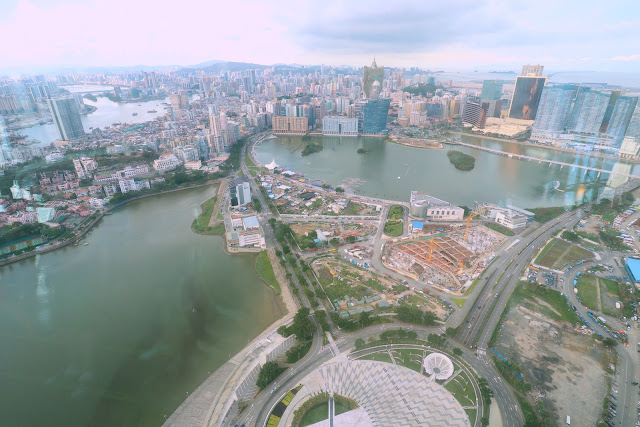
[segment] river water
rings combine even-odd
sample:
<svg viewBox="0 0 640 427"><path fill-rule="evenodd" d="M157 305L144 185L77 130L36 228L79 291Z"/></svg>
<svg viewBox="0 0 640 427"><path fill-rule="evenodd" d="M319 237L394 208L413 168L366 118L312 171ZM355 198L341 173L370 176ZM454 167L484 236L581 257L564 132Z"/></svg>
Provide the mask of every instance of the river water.
<svg viewBox="0 0 640 427"><path fill-rule="evenodd" d="M162 195L133 202L104 218L85 238L89 245L72 246L0 268L0 425L160 425L208 375L282 314L281 302L254 272L255 256L227 255L220 237L196 235L190 231L190 225L202 202L214 195L214 188L208 187Z"/></svg>
<svg viewBox="0 0 640 427"><path fill-rule="evenodd" d="M280 136L276 139L268 140L256 148L257 159L265 165L275 159L277 164L303 173L310 178L323 181L333 185L341 185L349 187L358 194L404 201L409 200L411 190L418 190L456 204L472 207L474 201L483 201L506 205L511 204L524 208L533 208L543 206L570 206L579 201L592 199L604 191L611 192L611 186L621 185L626 179L570 167L549 166L533 161L529 162L462 146L447 146L442 150L432 150L409 147L387 142L379 138L313 137L323 143L323 151L304 157L300 154L305 144L297 136ZM508 152L608 170L640 174L639 166L581 155L572 154L535 147L481 138L462 136L462 141ZM473 156L476 161L473 171L458 171L449 161L447 154L448 149L458 150ZM358 147L368 149L367 154L357 154Z"/></svg>
<svg viewBox="0 0 640 427"><path fill-rule="evenodd" d="M85 99L85 104L97 107L97 110L81 117L84 129L87 133L91 132L92 128L102 128L113 125L115 123L126 123L135 124L142 123L153 120L157 117L163 116L166 112L165 107L162 103L168 100L159 100L136 103L115 103L103 97L98 97L96 102ZM53 123L50 123L22 129L20 129L19 133L26 135L28 139L36 139L41 142L35 146L46 146L59 138L57 131ZM155 110L155 114L147 112ZM133 113L138 113L134 117Z"/></svg>

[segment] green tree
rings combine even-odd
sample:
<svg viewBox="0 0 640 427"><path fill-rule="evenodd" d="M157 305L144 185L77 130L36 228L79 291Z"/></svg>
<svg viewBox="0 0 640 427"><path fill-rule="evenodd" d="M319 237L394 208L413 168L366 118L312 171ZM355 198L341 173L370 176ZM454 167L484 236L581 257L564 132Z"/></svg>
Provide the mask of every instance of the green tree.
<svg viewBox="0 0 640 427"><path fill-rule="evenodd" d="M361 338L357 338L355 342L355 349L357 350L363 348L365 345L365 341Z"/></svg>
<svg viewBox="0 0 640 427"><path fill-rule="evenodd" d="M428 335L427 342L428 340L429 344L435 347L444 347L446 344L446 338L439 335L433 333Z"/></svg>
<svg viewBox="0 0 640 427"><path fill-rule="evenodd" d="M335 191L339 193L343 193L346 191L341 187L337 187L336 186Z"/></svg>
<svg viewBox="0 0 640 427"><path fill-rule="evenodd" d="M463 352L460 348L456 347L453 350L454 355L458 356L462 356Z"/></svg>
<svg viewBox="0 0 640 427"><path fill-rule="evenodd" d="M276 361L271 361L265 363L260 370L258 376L256 384L260 389L263 389L274 380L281 374L283 370Z"/></svg>
<svg viewBox="0 0 640 427"><path fill-rule="evenodd" d="M347 235L346 242L349 243L354 243L356 241L356 237L352 235L348 236Z"/></svg>
<svg viewBox="0 0 640 427"><path fill-rule="evenodd" d="M314 333L316 329L316 327L312 320L309 317L310 310L305 307L299 310L294 317L293 322L289 329L296 337L300 341L304 341L312 339Z"/></svg>
<svg viewBox="0 0 640 427"><path fill-rule="evenodd" d="M446 330L446 335L449 337L454 337L456 334L457 333L457 329L456 328L448 327Z"/></svg>
<svg viewBox="0 0 640 427"><path fill-rule="evenodd" d="M339 246L339 240L336 238L332 238L329 243L333 246L335 247Z"/></svg>

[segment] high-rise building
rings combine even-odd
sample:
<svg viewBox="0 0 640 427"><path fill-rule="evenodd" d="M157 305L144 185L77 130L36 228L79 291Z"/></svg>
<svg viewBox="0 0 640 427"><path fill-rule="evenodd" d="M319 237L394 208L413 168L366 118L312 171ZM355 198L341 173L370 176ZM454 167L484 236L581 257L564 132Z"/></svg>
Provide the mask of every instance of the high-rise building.
<svg viewBox="0 0 640 427"><path fill-rule="evenodd" d="M500 100L502 94L503 82L502 80L484 80L482 90L481 96L481 100L486 101L495 101Z"/></svg>
<svg viewBox="0 0 640 427"><path fill-rule="evenodd" d="M251 202L251 193L249 180L245 177L237 177L230 181L229 184L230 202L232 206L243 206Z"/></svg>
<svg viewBox="0 0 640 427"><path fill-rule="evenodd" d="M546 77L535 77L522 75L517 77L511 101L511 106L509 112L509 118L523 120L528 120L532 121L535 119L542 92L546 82ZM523 66L523 73L525 68L530 66Z"/></svg>
<svg viewBox="0 0 640 427"><path fill-rule="evenodd" d="M371 67L364 66L363 79L363 87L366 98L370 98L371 94L371 89L374 81L378 80L382 84L384 77L384 67L378 67L374 57Z"/></svg>
<svg viewBox="0 0 640 427"><path fill-rule="evenodd" d="M482 100L483 108L487 109L487 117L497 118L501 118L502 104L502 100Z"/></svg>
<svg viewBox="0 0 640 427"><path fill-rule="evenodd" d="M487 110L479 98L475 97L470 97L466 99L462 119L463 123L467 123L472 125L477 128L482 129L485 127L487 115Z"/></svg>
<svg viewBox="0 0 640 427"><path fill-rule="evenodd" d="M303 135L307 133L309 128L308 125L308 117L295 117L277 116L273 116L272 119L272 132L275 134L299 134Z"/></svg>
<svg viewBox="0 0 640 427"><path fill-rule="evenodd" d="M60 98L51 98L47 99L48 105L53 118L54 123L57 129L61 140L67 141L79 138L85 135L80 115L75 99L72 97L64 97Z"/></svg>
<svg viewBox="0 0 640 427"><path fill-rule="evenodd" d="M599 133L603 121L611 98L611 94L593 90L589 87L580 87L577 93L573 108L568 125L568 131L572 133L597 135Z"/></svg>
<svg viewBox="0 0 640 427"><path fill-rule="evenodd" d="M546 139L555 139L565 132L570 118L572 104L578 89L576 85L564 84L563 85L547 86L543 90L532 130L532 137Z"/></svg>
<svg viewBox="0 0 640 427"><path fill-rule="evenodd" d="M521 76L537 77L542 76L543 70L544 70L544 66L538 64L536 65L523 65L522 67Z"/></svg>
<svg viewBox="0 0 640 427"><path fill-rule="evenodd" d="M390 105L390 99L379 99L377 100L371 100L364 104L363 112L362 131L365 134L379 134L387 132L387 122Z"/></svg>
<svg viewBox="0 0 640 427"><path fill-rule="evenodd" d="M626 133L637 105L638 97L635 97L616 95L611 110L610 116L607 111L600 130L613 140L614 146L619 147L624 139ZM611 100L613 101L614 97L612 94Z"/></svg>
<svg viewBox="0 0 640 427"><path fill-rule="evenodd" d="M323 130L322 131L323 135L353 136L358 136L358 120L355 118L349 118L342 116L325 116L322 121Z"/></svg>

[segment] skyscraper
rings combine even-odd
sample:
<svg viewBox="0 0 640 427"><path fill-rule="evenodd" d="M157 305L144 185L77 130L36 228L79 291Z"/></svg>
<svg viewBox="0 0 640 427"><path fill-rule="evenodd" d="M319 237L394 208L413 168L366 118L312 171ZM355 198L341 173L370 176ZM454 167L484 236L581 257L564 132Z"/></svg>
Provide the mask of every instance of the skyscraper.
<svg viewBox="0 0 640 427"><path fill-rule="evenodd" d="M495 101L500 100L502 94L503 82L502 80L484 80L482 89L481 98L482 101Z"/></svg>
<svg viewBox="0 0 640 427"><path fill-rule="evenodd" d="M488 105L484 105L479 98L475 97L469 97L465 102L462 121L480 129L484 129L486 121Z"/></svg>
<svg viewBox="0 0 640 427"><path fill-rule="evenodd" d="M387 125L388 113L390 106L390 99L381 99L377 100L368 101L364 106L363 111L363 117L362 132L366 134L379 134L387 131Z"/></svg>
<svg viewBox="0 0 640 427"><path fill-rule="evenodd" d="M605 124L604 120L601 128L608 137L612 138L613 142L616 147L619 147L626 133L637 105L638 97L622 96L616 96L610 117L605 114L605 120L608 119L606 129L603 128Z"/></svg>
<svg viewBox="0 0 640 427"><path fill-rule="evenodd" d="M571 112L572 103L575 97L578 87L574 85L565 84L563 85L549 86L544 88L541 97L532 131L532 137L548 139L552 139L556 138L566 130Z"/></svg>
<svg viewBox="0 0 640 427"><path fill-rule="evenodd" d="M366 98L370 98L371 94L371 89L374 81L378 80L382 86L382 84L384 77L384 67L378 67L374 57L371 67L364 66L363 79L363 87Z"/></svg>
<svg viewBox="0 0 640 427"><path fill-rule="evenodd" d="M509 118L523 120L529 120L533 121L535 119L542 92L546 82L546 77L517 76L515 86L511 101L511 106L509 112ZM523 65L523 72L525 67L528 67Z"/></svg>
<svg viewBox="0 0 640 427"><path fill-rule="evenodd" d="M536 65L523 65L522 67L521 76L527 76L531 77L542 76L543 70L544 70L544 66L538 64Z"/></svg>
<svg viewBox="0 0 640 427"><path fill-rule="evenodd" d="M47 99L47 102L59 135L61 140L67 141L79 138L85 134L75 99L72 97L63 97L61 98L51 98Z"/></svg>
<svg viewBox="0 0 640 427"><path fill-rule="evenodd" d="M569 120L568 129L571 133L590 134L598 134L610 101L611 94L595 91L588 87L580 87L577 93L572 113Z"/></svg>

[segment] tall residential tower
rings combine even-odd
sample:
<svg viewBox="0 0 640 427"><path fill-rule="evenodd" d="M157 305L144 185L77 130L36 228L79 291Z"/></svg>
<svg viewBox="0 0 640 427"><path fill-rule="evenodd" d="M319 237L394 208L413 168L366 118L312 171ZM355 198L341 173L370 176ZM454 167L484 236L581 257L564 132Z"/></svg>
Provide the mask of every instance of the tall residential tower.
<svg viewBox="0 0 640 427"><path fill-rule="evenodd" d="M79 138L85 134L75 99L72 97L63 97L61 98L51 98L47 99L47 102L59 135L61 140L67 141Z"/></svg>

